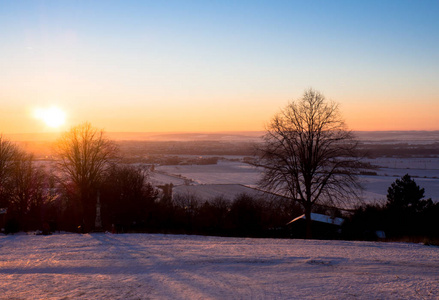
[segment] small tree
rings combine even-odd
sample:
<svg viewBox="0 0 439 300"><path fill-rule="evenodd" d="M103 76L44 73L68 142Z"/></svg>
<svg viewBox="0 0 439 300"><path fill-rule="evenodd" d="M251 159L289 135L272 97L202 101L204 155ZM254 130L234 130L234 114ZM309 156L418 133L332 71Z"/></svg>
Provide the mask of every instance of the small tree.
<svg viewBox="0 0 439 300"><path fill-rule="evenodd" d="M416 213L421 212L427 207L432 205L431 199L423 200L424 196L424 188L420 188L412 178L407 174L400 179L398 179L388 188L387 201L387 208L391 209L409 211Z"/></svg>
<svg viewBox="0 0 439 300"><path fill-rule="evenodd" d="M58 167L61 171L66 179L65 186L71 188L70 183L72 183L78 199L77 203L80 216L83 220L79 220L88 230L93 223L96 201L97 191L106 171L107 171L115 157L117 152L117 148L114 142L106 138L103 131L92 127L90 123L86 122L78 126L73 127L60 138L56 145L56 152L59 157Z"/></svg>
<svg viewBox="0 0 439 300"><path fill-rule="evenodd" d="M385 209L387 225L387 230L389 236L396 237L408 236L415 237L424 236L428 235L431 230L429 223L434 224L433 220L438 218L436 215L433 219L431 213L435 209L431 199L424 200L424 189L419 187L413 179L407 174L397 180L388 188L387 201Z"/></svg>
<svg viewBox="0 0 439 300"><path fill-rule="evenodd" d="M243 193L236 196L230 208L230 218L233 228L232 234L237 234L240 236L259 236L262 234L263 226L263 222L262 218L264 207L264 203L262 199Z"/></svg>
<svg viewBox="0 0 439 300"><path fill-rule="evenodd" d="M383 205L374 204L370 204L357 208L349 220L343 224L345 236L349 238L376 239L376 231L384 231L387 238L391 239L404 237L409 238L415 241L422 237L433 237L437 238L439 233L439 224L438 220L439 204L433 204L431 199L424 200L424 189L419 187L413 179L407 174L397 180L388 188L387 199L387 203Z"/></svg>
<svg viewBox="0 0 439 300"><path fill-rule="evenodd" d="M172 202L175 210L175 214L176 224L181 223L179 224L185 225L186 232L190 232L194 229L194 225L198 213L202 203L202 199L198 195L190 193L184 193L182 194L177 194L173 197Z"/></svg>
<svg viewBox="0 0 439 300"><path fill-rule="evenodd" d="M260 183L261 187L278 193L300 203L304 210L306 218L306 237L311 238L311 211L315 204L328 204L335 205L341 202L358 198L358 192L361 187L356 176L356 170L359 165L357 150L357 144L352 133L347 130L339 112L338 105L331 101L326 101L324 95L309 88L304 94L302 98L297 101L290 102L287 106L274 116L267 128L263 144L259 149L261 157L260 165L264 167L264 174Z"/></svg>

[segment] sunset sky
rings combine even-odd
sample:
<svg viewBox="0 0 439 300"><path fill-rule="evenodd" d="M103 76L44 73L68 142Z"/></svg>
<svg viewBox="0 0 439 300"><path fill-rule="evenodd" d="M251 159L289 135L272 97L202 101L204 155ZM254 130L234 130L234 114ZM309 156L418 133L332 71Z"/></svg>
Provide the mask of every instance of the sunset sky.
<svg viewBox="0 0 439 300"><path fill-rule="evenodd" d="M60 131L86 121L109 132L223 131L262 130L273 115L290 100L300 98L306 88L311 87L340 103L343 116L351 130L439 130L439 1L169 1L0 1L0 133L36 133ZM50 109L65 113L66 122L52 127L43 122L40 111Z"/></svg>

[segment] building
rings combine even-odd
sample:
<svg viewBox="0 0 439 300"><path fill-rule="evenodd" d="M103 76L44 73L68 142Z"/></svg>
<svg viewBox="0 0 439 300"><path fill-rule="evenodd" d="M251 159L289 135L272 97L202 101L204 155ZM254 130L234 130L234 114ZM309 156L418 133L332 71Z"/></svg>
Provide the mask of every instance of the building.
<svg viewBox="0 0 439 300"><path fill-rule="evenodd" d="M315 213L311 213L312 228L312 232L313 238L322 239L335 239L339 237L341 233L341 227L344 221L343 218L329 216ZM306 219L304 214L297 217L291 221L286 224L290 228L292 237L297 238L305 238L306 228Z"/></svg>

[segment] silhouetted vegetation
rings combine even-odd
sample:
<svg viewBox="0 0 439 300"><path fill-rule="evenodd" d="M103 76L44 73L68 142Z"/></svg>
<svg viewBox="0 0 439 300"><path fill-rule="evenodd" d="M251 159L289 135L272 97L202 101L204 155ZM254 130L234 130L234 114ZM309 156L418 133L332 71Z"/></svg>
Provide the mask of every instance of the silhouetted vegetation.
<svg viewBox="0 0 439 300"><path fill-rule="evenodd" d="M168 202L165 198L163 203L160 201L154 203L155 209L154 220L156 224L161 224L160 228L155 228L155 231L171 233L205 234L210 235L235 236L270 237L279 236L288 237L289 233L284 225L294 217L303 213L298 205L292 205L288 199L282 198L273 199L269 198L256 198L246 194L239 195L232 201L219 197L209 201L205 201L194 195L188 194L186 195L176 195L173 199Z"/></svg>
<svg viewBox="0 0 439 300"><path fill-rule="evenodd" d="M237 141L231 142L233 141L122 141L118 143L122 152L129 157L147 158L151 156L160 155L194 155L192 154L201 155L250 155L254 154L254 142Z"/></svg>
<svg viewBox="0 0 439 300"><path fill-rule="evenodd" d="M300 203L304 210L306 218L306 237L311 239L311 211L316 204L327 204L336 205L343 201L347 202L358 197L357 193L361 187L359 183L357 175L360 165L358 155L358 144L354 139L352 132L348 131L341 117L336 103L329 101L319 92L309 89L304 94L301 99L291 102L277 114L273 118L267 128L267 132L264 138L264 142L259 149L261 160L258 165L264 168L264 174L260 184L262 188L284 195L294 201Z"/></svg>
<svg viewBox="0 0 439 300"><path fill-rule="evenodd" d="M174 157L192 155L203 156L207 155L212 156L223 156L228 155L251 156L255 154L254 149L257 139L250 139L248 140L223 140L219 141L215 140L160 141L121 140L114 142L118 145L121 154L127 163L141 162L166 164L168 157ZM360 134L359 147L362 152L366 153L369 158L388 157L402 158L419 157L437 157L439 154L439 143L434 141L432 137L423 132L420 132L416 134L421 140L414 141L413 143L401 142L401 140L394 140L390 141L382 140L366 140L365 134ZM48 141L22 141L17 143L20 147L30 153L34 154L35 160L45 160L54 158L54 154L52 150L54 142ZM422 142L423 134L430 138L427 143ZM178 158L181 162L188 157L183 158ZM390 132L384 132L388 137ZM372 132L377 134L380 132Z"/></svg>
<svg viewBox="0 0 439 300"><path fill-rule="evenodd" d="M151 184L147 183L147 171L140 168L120 164L114 165L109 169L104 178L100 188L101 210L102 222L105 228L123 232L128 230L145 229L147 225L149 209L154 205L154 202L157 198L157 192Z"/></svg>
<svg viewBox="0 0 439 300"><path fill-rule="evenodd" d="M88 232L96 229L117 232L160 232L209 234L235 236L287 236L288 232L278 232L293 217L301 213L300 208L285 199L268 199L253 198L244 194L231 201L222 198L206 201L193 195L172 195L172 185L161 186L163 192L159 195L158 189L152 186L148 181L148 169L137 167L123 163L120 159L114 143L105 138L105 134L86 123L67 131L56 144L56 159L45 168L39 167L32 157L10 141L0 138L0 208L2 208L1 227L5 228L6 233L34 230L47 234L56 230L62 230L74 232ZM187 158L175 157L174 163L184 164L188 163L213 164L217 162L217 157L204 157ZM100 228L94 228L98 208L100 212Z"/></svg>
<svg viewBox="0 0 439 300"><path fill-rule="evenodd" d="M415 240L439 238L439 203L434 204L431 199L424 199L424 189L419 187L413 179L408 174L398 179L389 187L387 197L387 203L384 205L366 205L358 208L352 216L344 225L345 238L358 239L374 240L378 238L377 232L385 232L385 239L396 240Z"/></svg>
<svg viewBox="0 0 439 300"><path fill-rule="evenodd" d="M167 155L159 154L154 155L150 155L142 157L134 156L124 156L121 162L128 163L137 163L139 162L152 165L208 165L217 164L219 157L214 156L212 157L194 156L186 157L188 156Z"/></svg>
<svg viewBox="0 0 439 300"><path fill-rule="evenodd" d="M372 144L362 143L360 146L362 150L366 153L369 158L386 157L408 158L411 157L437 157L439 154L439 143L420 144L398 143L380 143L376 142Z"/></svg>
<svg viewBox="0 0 439 300"><path fill-rule="evenodd" d="M42 166L38 166L34 160L32 155L26 153L13 143L0 136L0 207L3 211L0 215L0 225L2 225L6 233L13 232L31 230L38 228L46 229L50 226L49 221L51 217L55 200L58 196L54 191L55 182L53 175L48 172Z"/></svg>
<svg viewBox="0 0 439 300"><path fill-rule="evenodd" d="M97 195L105 175L114 161L117 151L116 145L110 140L105 137L104 132L92 127L90 123L85 123L81 125L73 127L58 140L56 146L56 153L59 160L57 165L60 172L60 183L69 185L64 188L69 190L69 195L70 205L75 206L73 210L78 212L77 221L88 231L93 228L95 214Z"/></svg>
<svg viewBox="0 0 439 300"><path fill-rule="evenodd" d="M106 139L102 132L84 123L66 133L57 145L58 155L54 160L42 163L10 141L0 135L0 226L7 233L38 230L42 235L58 230L77 232L89 232L95 230L98 198L100 202L101 230L113 232L150 232L259 237L292 237L291 228L284 225L304 212L304 208L295 200L269 195L257 197L242 193L231 200L220 197L207 201L195 195L172 194L172 183L155 187L148 181L151 166L143 167L124 157L112 141ZM435 204L429 199L424 199L424 189L418 186L410 176L406 175L392 184L388 190L386 205L366 205L356 209L343 226L342 237L349 239L377 240L384 237L388 240L408 240L419 241L423 239L430 241L439 239L439 204ZM184 156L156 154L144 157L157 164L216 164L218 156ZM341 212L333 207L317 204L312 207L313 212L342 218ZM366 166L362 174L373 175L372 166ZM338 238L341 236L325 234L318 238ZM246 161L254 163L255 157L246 157Z"/></svg>

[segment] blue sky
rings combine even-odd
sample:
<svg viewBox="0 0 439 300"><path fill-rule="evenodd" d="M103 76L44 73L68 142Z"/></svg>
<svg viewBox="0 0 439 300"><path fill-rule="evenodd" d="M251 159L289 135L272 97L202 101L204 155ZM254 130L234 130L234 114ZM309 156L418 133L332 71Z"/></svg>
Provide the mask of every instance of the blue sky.
<svg viewBox="0 0 439 300"><path fill-rule="evenodd" d="M313 87L341 104L342 111L350 128L364 130L415 129L439 129L439 122L433 113L439 110L439 1L146 1L0 1L0 80L0 102L5 108L0 115L0 132L42 130L28 115L33 106L57 105L66 111L71 125L87 120L110 131L181 131L260 130L276 111L290 100L299 98L306 88Z"/></svg>

